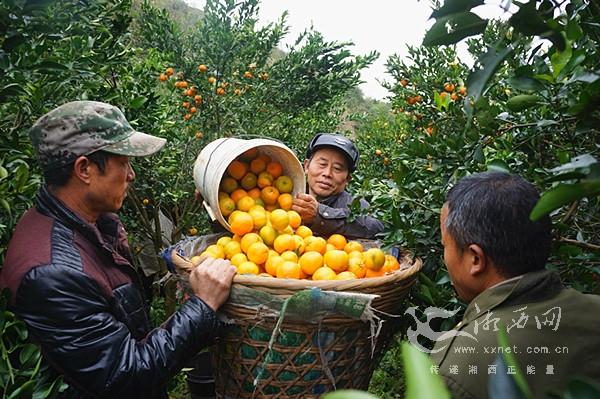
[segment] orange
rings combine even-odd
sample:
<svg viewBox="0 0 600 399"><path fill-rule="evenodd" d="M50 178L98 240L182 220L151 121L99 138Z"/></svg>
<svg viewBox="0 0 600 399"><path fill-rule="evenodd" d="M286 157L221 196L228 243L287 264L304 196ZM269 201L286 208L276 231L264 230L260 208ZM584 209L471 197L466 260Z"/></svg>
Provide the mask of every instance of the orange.
<svg viewBox="0 0 600 399"><path fill-rule="evenodd" d="M220 186L221 190L229 194L231 193L238 188L238 182L234 178L230 177L227 176L222 179Z"/></svg>
<svg viewBox="0 0 600 399"><path fill-rule="evenodd" d="M349 241L344 247L343 249L348 253L355 251L363 252L364 249L363 248L362 244L357 241Z"/></svg>
<svg viewBox="0 0 600 399"><path fill-rule="evenodd" d="M231 241L227 243L224 247L224 251L225 255L226 258L231 260L234 256L242 252L240 243L236 241L231 240Z"/></svg>
<svg viewBox="0 0 600 399"><path fill-rule="evenodd" d="M293 183L290 177L283 175L282 175L275 179L274 186L278 189L280 193L291 193L293 190Z"/></svg>
<svg viewBox="0 0 600 399"><path fill-rule="evenodd" d="M365 277L367 278L380 277L385 275L385 272L382 267L382 269L375 271L376 270L366 269L366 272Z"/></svg>
<svg viewBox="0 0 600 399"><path fill-rule="evenodd" d="M272 226L278 231L282 231L289 226L289 219L288 212L282 209L276 209L271 212L270 219Z"/></svg>
<svg viewBox="0 0 600 399"><path fill-rule="evenodd" d="M266 211L261 207L259 208L255 206L253 206L248 212L252 217L253 218L254 228L255 230L259 230L264 226L266 225L267 218Z"/></svg>
<svg viewBox="0 0 600 399"><path fill-rule="evenodd" d="M264 160L264 159L260 158L256 158L251 161L250 165L250 169L253 173L257 175L264 171L265 171L267 165Z"/></svg>
<svg viewBox="0 0 600 399"><path fill-rule="evenodd" d="M338 249L332 244L328 243L326 245L326 250L325 250L326 252L336 250Z"/></svg>
<svg viewBox="0 0 600 399"><path fill-rule="evenodd" d="M207 71L208 69L208 67L206 65L202 64L201 63L198 67L198 71L203 73Z"/></svg>
<svg viewBox="0 0 600 399"><path fill-rule="evenodd" d="M336 272L330 268L326 266L322 266L324 267L319 268L313 273L312 278L314 280L335 280L337 276Z"/></svg>
<svg viewBox="0 0 600 399"><path fill-rule="evenodd" d="M248 172L248 165L242 162L235 160L227 167L227 173L232 177L237 180L238 180L242 179L244 175Z"/></svg>
<svg viewBox="0 0 600 399"><path fill-rule="evenodd" d="M244 212L240 212L232 221L230 227L231 231L235 234L242 236L245 234L249 233L254 229L253 220L249 214Z"/></svg>
<svg viewBox="0 0 600 399"><path fill-rule="evenodd" d="M240 252L239 254L236 254L232 256L230 260L232 265L233 265L236 267L237 267L243 263L248 261L248 259L245 254L244 254Z"/></svg>
<svg viewBox="0 0 600 399"><path fill-rule="evenodd" d="M247 196L248 194L245 189L239 188L238 188L231 193L230 196L233 201L237 203L241 198Z"/></svg>
<svg viewBox="0 0 600 399"><path fill-rule="evenodd" d="M228 217L228 223L231 224L232 224L233 220L235 220L236 217L240 214L244 212L238 210L234 210Z"/></svg>
<svg viewBox="0 0 600 399"><path fill-rule="evenodd" d="M345 251L339 250L333 250L325 253L324 256L324 261L325 265L329 267L338 273L346 270L348 266L348 259L349 261L348 255Z"/></svg>
<svg viewBox="0 0 600 399"><path fill-rule="evenodd" d="M299 258L298 262L302 269L306 274L311 275L319 268L323 266L323 256L318 252L314 251L310 251L305 253Z"/></svg>
<svg viewBox="0 0 600 399"><path fill-rule="evenodd" d="M267 172L262 172L258 173L257 184L260 189L261 189L265 187L270 186L273 184L273 179L271 175Z"/></svg>
<svg viewBox="0 0 600 399"><path fill-rule="evenodd" d="M454 91L455 87L455 85L451 83L445 83L444 86L444 90L449 93L452 93Z"/></svg>
<svg viewBox="0 0 600 399"><path fill-rule="evenodd" d="M265 205L265 204L261 197L257 198L256 197L255 202L256 204L262 206L264 209Z"/></svg>
<svg viewBox="0 0 600 399"><path fill-rule="evenodd" d="M312 231L309 227L302 225L297 228L295 233L299 236L303 238L303 239L307 237L312 236Z"/></svg>
<svg viewBox="0 0 600 399"><path fill-rule="evenodd" d="M276 209L280 209L279 208L277 204L273 204L271 205L265 205L265 209L268 211L272 211Z"/></svg>
<svg viewBox="0 0 600 399"><path fill-rule="evenodd" d="M259 273L259 268L255 263L250 261L245 261L247 262L244 262L238 266L237 267L237 272L240 274L249 274L258 275Z"/></svg>
<svg viewBox="0 0 600 399"><path fill-rule="evenodd" d="M382 268L383 271L387 273L388 272L392 272L399 269L400 265L398 261L394 256L387 254L385 256L385 262L383 267Z"/></svg>
<svg viewBox="0 0 600 399"><path fill-rule="evenodd" d="M259 234L265 243L270 246L273 246L275 240L277 236L277 232L275 230L272 226L264 225L266 226L261 227L259 231Z"/></svg>
<svg viewBox="0 0 600 399"><path fill-rule="evenodd" d="M300 279L301 270L300 266L296 262L285 261L277 267L276 274L276 278Z"/></svg>
<svg viewBox="0 0 600 399"><path fill-rule="evenodd" d="M294 251L296 248L296 242L293 235L287 234L282 234L277 236L274 240L273 244L273 248L280 254L286 251Z"/></svg>
<svg viewBox="0 0 600 399"><path fill-rule="evenodd" d="M355 257L359 258L362 262L363 253L358 251L352 251L348 253L349 257L349 259L351 259Z"/></svg>
<svg viewBox="0 0 600 399"><path fill-rule="evenodd" d="M326 250L326 246L327 244L324 238L320 237L313 236L309 236L304 238L304 240L306 244L305 251L316 251L322 254L322 255L325 254Z"/></svg>
<svg viewBox="0 0 600 399"><path fill-rule="evenodd" d="M302 237L295 235L293 235L296 245L296 250L295 248L296 253L300 255L304 253L306 245Z"/></svg>
<svg viewBox="0 0 600 399"><path fill-rule="evenodd" d="M257 148L252 148L247 150L239 156L241 158L246 161L249 162L251 161L258 156L258 152Z"/></svg>
<svg viewBox="0 0 600 399"><path fill-rule="evenodd" d="M229 194L223 191L219 191L218 195L218 199L220 200L224 198L229 198Z"/></svg>
<svg viewBox="0 0 600 399"><path fill-rule="evenodd" d="M298 262L298 256L294 251L288 250L289 251L284 251L280 256L285 260L287 261Z"/></svg>
<svg viewBox="0 0 600 399"><path fill-rule="evenodd" d="M363 257L364 263L366 268L375 271L377 271L381 269L385 262L385 254L381 249L377 248L372 248L363 253Z"/></svg>
<svg viewBox="0 0 600 399"><path fill-rule="evenodd" d="M244 189L249 190L254 189L257 185L257 176L251 172L247 172L243 177L240 182L240 184Z"/></svg>
<svg viewBox="0 0 600 399"><path fill-rule="evenodd" d="M281 164L275 161L268 163L266 167L267 172L271 174L271 176L275 179L279 177L283 172L283 169Z"/></svg>
<svg viewBox="0 0 600 399"><path fill-rule="evenodd" d="M250 246L251 245L258 242L262 243L262 239L258 234L254 233L246 233L242 238L240 243L242 251L248 255L248 250Z"/></svg>
<svg viewBox="0 0 600 399"><path fill-rule="evenodd" d="M248 191L248 196L249 196L255 200L259 199L260 197L261 192L259 188L257 187L254 188Z"/></svg>
<svg viewBox="0 0 600 399"><path fill-rule="evenodd" d="M362 256L358 257L350 257L348 262L348 266L347 270L350 272L354 273L354 274L357 278L361 278L365 277L366 271L367 270L364 265L363 261Z"/></svg>
<svg viewBox="0 0 600 399"><path fill-rule="evenodd" d="M347 241L346 239L343 235L339 234L333 234L328 238L327 243L332 244L336 249L340 250L344 250L346 243L347 245Z"/></svg>
<svg viewBox="0 0 600 399"><path fill-rule="evenodd" d="M292 210L288 210L287 213L288 214L289 226L290 226L294 229L298 228L301 224L302 221L300 216L297 212Z"/></svg>
<svg viewBox="0 0 600 399"><path fill-rule="evenodd" d="M208 254L214 258L224 259L225 258L225 254L223 248L218 245L215 244L208 246L204 252Z"/></svg>
<svg viewBox="0 0 600 399"><path fill-rule="evenodd" d="M245 196L243 197L237 201L236 206L240 211L247 212L249 211L251 207L255 205L255 203L254 199L249 196Z"/></svg>
<svg viewBox="0 0 600 399"><path fill-rule="evenodd" d="M277 267L285 262L285 260L279 256L271 256L273 257L269 257L265 263L265 268L266 272L273 276L276 276L277 272Z"/></svg>
<svg viewBox="0 0 600 399"><path fill-rule="evenodd" d="M241 236L240 236L236 234L235 234L232 236L232 240L238 242L238 243L241 242Z"/></svg>
<svg viewBox="0 0 600 399"><path fill-rule="evenodd" d="M219 200L219 207L220 211L224 217L226 217L232 213L236 208L236 204L235 203L231 198L227 197Z"/></svg>
<svg viewBox="0 0 600 399"><path fill-rule="evenodd" d="M221 246L223 247L232 240L232 238L227 236L224 236L218 239L216 244Z"/></svg>
<svg viewBox="0 0 600 399"><path fill-rule="evenodd" d="M272 186L266 186L268 187L264 187L261 191L261 197L265 204L269 205L273 205L277 203L277 199L279 195L279 193L278 189Z"/></svg>
<svg viewBox="0 0 600 399"><path fill-rule="evenodd" d="M268 257L269 252L269 248L264 243L260 242L256 242L251 244L248 248L247 252L247 256L249 260L257 264L264 264Z"/></svg>
<svg viewBox="0 0 600 399"><path fill-rule="evenodd" d="M345 271L340 273L336 276L336 280L347 280L356 279L357 277L355 274L349 271Z"/></svg>
<svg viewBox="0 0 600 399"><path fill-rule="evenodd" d="M279 253L273 249L270 249L269 252L269 259L270 257L279 256Z"/></svg>
<svg viewBox="0 0 600 399"><path fill-rule="evenodd" d="M262 159L264 161L265 165L268 165L271 161L271 157L266 154L260 154L256 157Z"/></svg>
<svg viewBox="0 0 600 399"><path fill-rule="evenodd" d="M283 193L282 195L281 193L277 199L277 203L278 203L280 208L286 210L290 210L292 206L293 200L293 196L289 193Z"/></svg>

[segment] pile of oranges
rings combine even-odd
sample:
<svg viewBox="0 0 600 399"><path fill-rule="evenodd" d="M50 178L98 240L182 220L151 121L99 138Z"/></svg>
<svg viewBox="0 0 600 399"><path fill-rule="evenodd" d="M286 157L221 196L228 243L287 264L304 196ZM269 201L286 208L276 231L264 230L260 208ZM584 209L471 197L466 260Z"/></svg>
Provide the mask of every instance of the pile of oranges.
<svg viewBox="0 0 600 399"><path fill-rule="evenodd" d="M342 234L333 234L327 239L315 236L309 227L302 225L300 215L291 209L293 184L290 178L282 174L284 168L277 162L272 160L265 154L259 154L255 148L246 152L231 163L221 181L219 197L219 207L224 217L228 218L232 235L221 237L216 244L208 246L204 252L191 258L192 263L198 264L203 255L229 260L236 266L238 273L281 278L323 280L344 280L368 277L377 277L396 270L400 267L397 259L378 248L365 249L359 241L348 241Z"/></svg>

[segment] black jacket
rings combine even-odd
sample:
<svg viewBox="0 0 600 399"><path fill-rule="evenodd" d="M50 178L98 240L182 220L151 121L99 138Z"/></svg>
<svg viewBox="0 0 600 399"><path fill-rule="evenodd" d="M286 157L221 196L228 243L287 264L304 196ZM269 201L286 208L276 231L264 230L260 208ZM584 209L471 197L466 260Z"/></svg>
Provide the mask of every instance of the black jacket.
<svg viewBox="0 0 600 399"><path fill-rule="evenodd" d="M348 222L347 218L351 215L350 207L354 198L348 192L342 191L341 193L319 200L318 213L311 225L309 226L314 233L321 236L328 236L335 233L342 234L350 238L375 238L376 234L381 233L384 229L383 223L374 217L366 215L357 216L353 222ZM369 203L365 200L361 198L360 203L361 209L369 208Z"/></svg>
<svg viewBox="0 0 600 399"><path fill-rule="evenodd" d="M193 296L159 328L150 330L148 315L138 277L133 268L125 232L117 216L113 214L102 215L94 226L82 220L44 187L40 190L36 207L27 211L15 229L0 276L0 288L8 287L13 294L11 308L27 325L32 340L41 345L44 358L57 373L62 374L70 386L64 396L75 397L136 398L166 398L165 384L203 347L210 343L218 332L220 325L215 313L197 297Z"/></svg>

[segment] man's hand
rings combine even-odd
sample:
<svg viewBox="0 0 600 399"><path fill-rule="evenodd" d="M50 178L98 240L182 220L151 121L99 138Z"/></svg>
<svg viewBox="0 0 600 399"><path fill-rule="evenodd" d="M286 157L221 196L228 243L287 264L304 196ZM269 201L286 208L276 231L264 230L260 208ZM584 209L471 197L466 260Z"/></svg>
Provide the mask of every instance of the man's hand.
<svg viewBox="0 0 600 399"><path fill-rule="evenodd" d="M309 224L313 222L318 213L318 208L319 204L317 200L311 194L298 193L294 199L291 209L297 212L301 217L303 224Z"/></svg>
<svg viewBox="0 0 600 399"><path fill-rule="evenodd" d="M189 280L190 285L194 293L215 311L228 299L233 278L236 273L236 268L228 260L218 259L208 257L190 272Z"/></svg>

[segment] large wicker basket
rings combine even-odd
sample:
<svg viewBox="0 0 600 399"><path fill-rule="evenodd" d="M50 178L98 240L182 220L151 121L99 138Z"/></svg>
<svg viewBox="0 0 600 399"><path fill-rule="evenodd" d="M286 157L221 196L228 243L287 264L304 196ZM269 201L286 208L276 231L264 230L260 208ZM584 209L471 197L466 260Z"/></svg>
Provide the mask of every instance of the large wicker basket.
<svg viewBox="0 0 600 399"><path fill-rule="evenodd" d="M381 277L340 281L322 281L279 279L239 275L234 278L234 286L254 289L284 299L308 288L317 287L324 291L351 292L378 295L370 304L379 321L374 323L337 315L329 315L316 321L286 319L280 324L274 341L271 334L276 330L278 320L276 316L261 313L252 307L227 303L221 310L230 319L235 320L212 350L213 365L216 373L215 380L217 398L315 398L326 392L344 388L366 389L378 361L394 332L392 315L402 315L403 298L413 284L422 264L419 258L413 259L408 253L401 257L401 268L392 274Z"/></svg>

